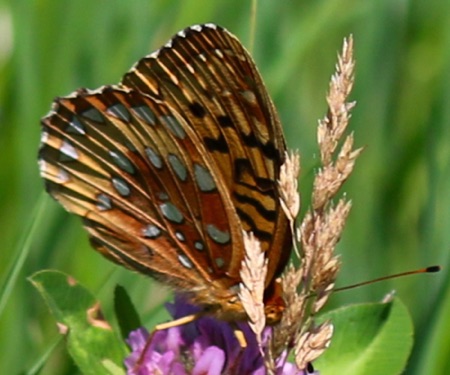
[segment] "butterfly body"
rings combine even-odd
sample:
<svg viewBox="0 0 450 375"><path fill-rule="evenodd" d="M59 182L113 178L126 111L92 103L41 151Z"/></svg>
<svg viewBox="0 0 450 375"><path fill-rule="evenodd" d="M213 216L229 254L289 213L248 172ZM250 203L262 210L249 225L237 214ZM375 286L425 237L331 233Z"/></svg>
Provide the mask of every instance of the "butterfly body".
<svg viewBox="0 0 450 375"><path fill-rule="evenodd" d="M279 201L277 181L286 146L278 117L254 63L249 54L235 37L219 26L208 24L195 26L180 32L162 48L138 62L124 77L120 84L93 90L81 89L66 97L56 99L51 112L42 121L42 136L39 154L40 168L48 192L69 211L81 217L94 248L111 260L128 268L151 276L187 295L191 301L220 319L231 321L246 320L246 314L237 296L241 279L239 274L245 254L243 232L253 232L259 240L268 260L265 298L266 314L270 323L278 321L284 306L276 279L289 259L291 241L289 227Z"/></svg>

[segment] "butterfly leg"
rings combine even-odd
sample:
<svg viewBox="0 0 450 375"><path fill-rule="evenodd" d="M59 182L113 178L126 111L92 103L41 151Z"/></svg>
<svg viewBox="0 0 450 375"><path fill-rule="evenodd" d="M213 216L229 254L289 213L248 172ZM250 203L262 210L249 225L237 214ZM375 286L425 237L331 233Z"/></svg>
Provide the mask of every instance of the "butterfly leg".
<svg viewBox="0 0 450 375"><path fill-rule="evenodd" d="M145 355L150 346L151 343L156 332L167 329L187 324L196 320L205 314L202 310L200 312L182 317L178 319L164 323L156 325L153 331L148 338L142 351L134 367L133 371L137 371L140 367L144 361Z"/></svg>
<svg viewBox="0 0 450 375"><path fill-rule="evenodd" d="M184 325L194 321L206 314L202 311L200 311L200 312L182 317L168 322L159 324L155 326L154 331L154 332Z"/></svg>
<svg viewBox="0 0 450 375"><path fill-rule="evenodd" d="M243 331L236 327L234 327L234 334L241 348L244 349L247 347L247 342L245 337Z"/></svg>

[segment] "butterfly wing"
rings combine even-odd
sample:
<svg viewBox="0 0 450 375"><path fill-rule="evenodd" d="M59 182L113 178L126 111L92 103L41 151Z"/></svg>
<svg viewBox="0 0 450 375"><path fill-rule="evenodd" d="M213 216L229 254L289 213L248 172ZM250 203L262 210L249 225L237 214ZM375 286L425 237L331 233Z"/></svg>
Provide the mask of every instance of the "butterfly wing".
<svg viewBox="0 0 450 375"><path fill-rule="evenodd" d="M261 241L269 259L268 285L288 260L290 239L285 216L280 208L276 183L285 148L278 117L251 58L236 38L223 29L213 25L193 26L179 33L163 48L140 61L124 78L121 85L92 91L80 90L67 97L56 100L52 111L42 120L43 132L40 154L41 173L49 193L69 211L81 216L95 248L114 261L135 270L152 275L179 290L196 293L198 303L207 305L240 281L239 270L244 255L242 230L253 231Z"/></svg>
<svg viewBox="0 0 450 375"><path fill-rule="evenodd" d="M206 289L213 289L212 282L220 289L226 289L236 282L229 268L237 268L240 261L234 252L242 253L242 230L226 189L216 172L214 164L184 119L165 103L130 89L106 87L94 92L81 90L68 97L56 100L52 112L42 120L43 132L40 154L41 175L45 178L47 191L69 211L81 216L90 236L93 246L107 257L130 268L153 276L181 291L196 292Z"/></svg>
<svg viewBox="0 0 450 375"><path fill-rule="evenodd" d="M161 49L139 61L132 70L123 77L122 84L162 100L184 116L219 168L222 180L229 190L233 204L245 231L252 231L260 241L269 261L267 285L280 273L289 257L291 241L286 218L280 206L276 181L286 148L280 121L260 75L251 57L235 36L219 26L209 24L195 26L182 31Z"/></svg>

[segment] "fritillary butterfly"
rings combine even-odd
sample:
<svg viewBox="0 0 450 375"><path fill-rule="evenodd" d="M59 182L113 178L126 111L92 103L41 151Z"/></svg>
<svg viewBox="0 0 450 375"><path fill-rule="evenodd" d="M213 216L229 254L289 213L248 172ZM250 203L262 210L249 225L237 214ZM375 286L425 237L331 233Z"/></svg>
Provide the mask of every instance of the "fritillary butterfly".
<svg viewBox="0 0 450 375"><path fill-rule="evenodd" d="M289 258L291 237L286 217L280 206L277 182L286 147L278 116L252 58L235 36L219 26L206 24L193 26L180 32L161 48L141 60L126 74L118 85L105 86L95 90L80 89L69 95L55 100L51 111L42 121L42 136L39 154L40 170L48 192L69 211L81 217L93 247L109 259L128 268L153 277L187 295L192 302L218 318L229 321L247 320L247 316L238 298L241 262L244 257L243 231L253 232L260 241L268 260L268 270L264 300L268 323L279 321L284 306L276 280Z"/></svg>

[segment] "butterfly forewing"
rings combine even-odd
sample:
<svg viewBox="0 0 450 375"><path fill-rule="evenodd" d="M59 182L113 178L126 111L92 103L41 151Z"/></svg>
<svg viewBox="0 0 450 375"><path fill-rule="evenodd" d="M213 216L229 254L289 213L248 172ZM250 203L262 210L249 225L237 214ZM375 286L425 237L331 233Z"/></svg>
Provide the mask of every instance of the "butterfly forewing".
<svg viewBox="0 0 450 375"><path fill-rule="evenodd" d="M183 30L161 49L141 60L123 79L122 84L155 96L168 103L186 117L208 151L216 161L224 181L231 193L231 198L245 230L254 232L261 241L263 249L268 252L269 264L268 284L284 265L289 254L290 239L285 216L281 211L276 182L285 152L285 143L277 114L251 57L238 40L225 30L214 25L204 25Z"/></svg>
<svg viewBox="0 0 450 375"><path fill-rule="evenodd" d="M42 120L43 132L40 154L41 174L46 181L47 191L69 211L82 217L94 247L115 262L158 278L179 290L193 294L193 300L205 306L221 304L220 299L235 294L234 286L240 282L239 272L244 254L242 230L253 231L261 241L269 259L269 272L266 285L270 285L289 257L289 233L285 217L280 207L276 181L284 154L285 146L277 115L251 58L236 38L223 29L213 25L202 25L184 30L158 51L140 61L123 79L119 86L104 87L96 91L80 90L64 98L57 99L50 114Z"/></svg>

